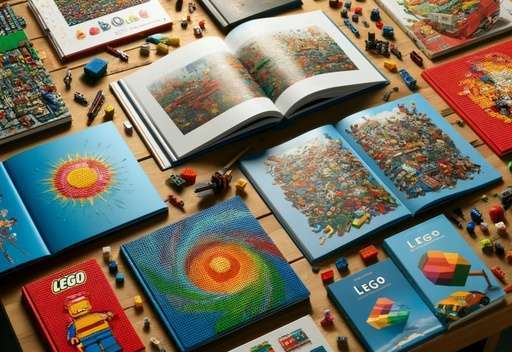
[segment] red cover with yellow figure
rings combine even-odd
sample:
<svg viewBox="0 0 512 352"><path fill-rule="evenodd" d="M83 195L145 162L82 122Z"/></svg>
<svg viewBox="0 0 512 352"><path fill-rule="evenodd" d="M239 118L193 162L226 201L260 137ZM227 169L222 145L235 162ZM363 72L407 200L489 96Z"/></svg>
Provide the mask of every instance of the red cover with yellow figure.
<svg viewBox="0 0 512 352"><path fill-rule="evenodd" d="M434 89L439 95L443 97L456 113L460 115L499 157L512 152L512 40L504 42L423 71L422 76Z"/></svg>
<svg viewBox="0 0 512 352"><path fill-rule="evenodd" d="M22 292L24 301L33 313L52 351L67 352L129 352L144 351L144 346L124 312L110 284L98 264L95 260L91 260L68 268L31 283L23 287Z"/></svg>

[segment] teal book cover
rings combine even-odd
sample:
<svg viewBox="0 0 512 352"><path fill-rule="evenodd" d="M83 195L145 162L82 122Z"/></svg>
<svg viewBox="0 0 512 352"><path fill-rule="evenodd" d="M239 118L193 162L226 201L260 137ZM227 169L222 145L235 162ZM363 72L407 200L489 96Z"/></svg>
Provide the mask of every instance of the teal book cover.
<svg viewBox="0 0 512 352"><path fill-rule="evenodd" d="M385 240L384 245L385 249L420 293L430 308L442 322L451 327L501 302L504 298L504 292L492 273L489 269L462 237L457 230L444 215L440 215L404 231Z"/></svg>
<svg viewBox="0 0 512 352"><path fill-rule="evenodd" d="M239 197L235 197L122 246L121 253L142 286L179 351L192 351L261 319L308 300L309 292L267 234Z"/></svg>
<svg viewBox="0 0 512 352"><path fill-rule="evenodd" d="M445 328L430 310L391 259L386 259L363 270L347 277L328 286L328 296L351 324L361 341L368 351L375 352L395 352L404 351L445 330Z"/></svg>
<svg viewBox="0 0 512 352"><path fill-rule="evenodd" d="M130 150L112 123L105 123L41 145L13 156L3 163L7 176L14 188L21 208L17 217L21 220L24 213L32 220L27 222L30 231L36 229L51 254L57 252L98 236L104 235L155 214L167 211L167 207L133 156ZM19 231L20 238L28 233Z"/></svg>

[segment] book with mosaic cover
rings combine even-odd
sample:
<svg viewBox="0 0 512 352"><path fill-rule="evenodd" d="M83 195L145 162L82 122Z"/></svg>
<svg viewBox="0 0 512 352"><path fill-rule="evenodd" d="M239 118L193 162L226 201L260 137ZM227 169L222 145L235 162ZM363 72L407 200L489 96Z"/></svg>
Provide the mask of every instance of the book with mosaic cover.
<svg viewBox="0 0 512 352"><path fill-rule="evenodd" d="M442 332L445 328L432 312L392 260L386 259L334 283L327 287L328 297L343 314L368 352L395 352L406 351Z"/></svg>
<svg viewBox="0 0 512 352"><path fill-rule="evenodd" d="M383 105L365 110L345 118L335 125L323 126L263 152L245 158L240 162L241 168L270 207L309 261L315 262L394 223L456 197L497 182L501 180L501 175L467 142L458 134L421 95L415 94Z"/></svg>
<svg viewBox="0 0 512 352"><path fill-rule="evenodd" d="M393 236L384 241L384 248L429 307L442 323L450 328L463 322L495 306L504 300L505 294L501 286L491 271L470 246L466 242L459 232L444 215L439 215Z"/></svg>
<svg viewBox="0 0 512 352"><path fill-rule="evenodd" d="M53 46L57 54L62 61L73 60L103 49L108 45L115 46L133 39L142 38L151 33L161 32L172 28L172 22L170 17L159 0L98 0L94 1L80 0L29 0L28 5L37 21Z"/></svg>
<svg viewBox="0 0 512 352"><path fill-rule="evenodd" d="M165 327L180 351L192 351L261 319L308 300L309 292L275 245L238 196L122 246L121 253L149 298Z"/></svg>
<svg viewBox="0 0 512 352"><path fill-rule="evenodd" d="M165 57L111 84L111 88L150 149L160 167L164 169L204 151L279 123L368 90L386 85L388 81L382 74L332 21L321 10L297 15L253 20L236 27L226 38L210 37L201 39L176 50Z"/></svg>
<svg viewBox="0 0 512 352"><path fill-rule="evenodd" d="M13 156L0 163L0 275L85 242L112 232L153 215L167 211L167 207L133 156L130 150L112 123L108 122L36 147Z"/></svg>
<svg viewBox="0 0 512 352"><path fill-rule="evenodd" d="M499 156L512 152L512 41L508 40L502 43L488 47L484 49L448 62L433 67L423 71L422 76L458 115L462 117L488 146Z"/></svg>

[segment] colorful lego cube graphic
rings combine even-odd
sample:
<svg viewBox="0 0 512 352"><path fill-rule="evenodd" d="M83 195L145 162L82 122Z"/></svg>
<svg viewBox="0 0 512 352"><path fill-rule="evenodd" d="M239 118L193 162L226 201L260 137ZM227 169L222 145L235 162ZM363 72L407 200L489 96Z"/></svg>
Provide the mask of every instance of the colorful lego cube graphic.
<svg viewBox="0 0 512 352"><path fill-rule="evenodd" d="M268 341L265 341L255 346L250 349L250 352L275 352L275 350Z"/></svg>
<svg viewBox="0 0 512 352"><path fill-rule="evenodd" d="M403 306L398 304L392 300L387 298L382 297L378 298L367 319L367 323L377 330L391 326L403 325L407 322L409 315L409 309Z"/></svg>
<svg viewBox="0 0 512 352"><path fill-rule="evenodd" d="M449 286L464 286L469 276L483 276L490 287L490 284L487 275L484 270L477 272L470 272L471 265L463 256L458 253L453 252L431 251L427 251L421 258L418 266L427 279L436 285Z"/></svg>
<svg viewBox="0 0 512 352"><path fill-rule="evenodd" d="M306 333L301 329L298 329L294 331L279 338L279 343L285 352L293 351L302 346L306 344L310 343L310 340Z"/></svg>

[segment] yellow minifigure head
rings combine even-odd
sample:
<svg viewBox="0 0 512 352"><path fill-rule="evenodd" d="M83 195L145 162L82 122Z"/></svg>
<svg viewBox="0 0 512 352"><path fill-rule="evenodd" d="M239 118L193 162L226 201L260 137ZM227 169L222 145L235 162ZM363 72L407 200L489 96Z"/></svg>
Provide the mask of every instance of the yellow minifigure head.
<svg viewBox="0 0 512 352"><path fill-rule="evenodd" d="M92 306L89 298L86 293L78 293L67 298L66 302L65 307L69 314L72 318L76 318L87 314L91 312Z"/></svg>

